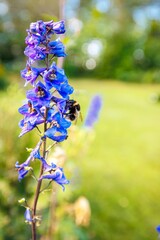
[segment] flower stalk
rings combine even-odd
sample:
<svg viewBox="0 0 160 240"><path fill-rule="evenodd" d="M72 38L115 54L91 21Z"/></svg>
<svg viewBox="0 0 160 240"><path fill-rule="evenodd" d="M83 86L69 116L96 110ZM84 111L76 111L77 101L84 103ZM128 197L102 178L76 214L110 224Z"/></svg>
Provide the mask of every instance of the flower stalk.
<svg viewBox="0 0 160 240"><path fill-rule="evenodd" d="M38 200L40 193L42 181L41 176L42 178L43 170L43 164L41 163L40 171L39 176L39 178L41 180L38 181L35 195L33 207L33 211L32 220L33 218L32 225L32 240L36 240L36 220L35 222L36 216L37 206ZM46 157L46 138L44 138L43 141L42 145L43 149L43 153L42 153L44 160ZM44 118L45 116L44 129L44 133L47 129L47 107L45 110Z"/></svg>
<svg viewBox="0 0 160 240"><path fill-rule="evenodd" d="M36 128L40 135L40 140L34 149L29 150L30 154L26 161L20 164L17 162L15 166L18 171L18 179L20 181L32 171L37 184L34 196L33 207L26 206L25 218L27 223L31 224L32 232L32 240L37 240L37 231L36 227L39 222L39 218L37 215L37 207L39 198L42 191L41 188L43 180L50 183L53 181L62 186L63 190L65 189L64 185L69 183L65 176L62 168L53 163L49 164L46 162L51 149L54 145L67 139L68 135L68 129L71 125L76 107L74 105L76 101L69 99L74 90L73 87L69 85L68 80L63 69L58 67L54 59L57 58L66 56L64 45L59 38L53 41L52 37L58 34L63 34L65 31L64 21L56 22L51 21L45 22L41 20L30 24L30 28L26 30L28 34L25 40L27 46L24 52L28 58L25 69L21 71L21 75L25 80L24 86L29 84L33 87L26 92L26 101L24 105L19 108L19 113L23 115L23 119L20 121L19 125L21 129L20 137ZM35 176L33 168L31 166L36 159L40 162L40 167L39 176ZM47 138L54 142L49 146L47 146ZM45 67L40 67L39 63L41 61L45 62ZM43 132L39 129L38 125L43 125ZM49 184L46 185L48 188Z"/></svg>

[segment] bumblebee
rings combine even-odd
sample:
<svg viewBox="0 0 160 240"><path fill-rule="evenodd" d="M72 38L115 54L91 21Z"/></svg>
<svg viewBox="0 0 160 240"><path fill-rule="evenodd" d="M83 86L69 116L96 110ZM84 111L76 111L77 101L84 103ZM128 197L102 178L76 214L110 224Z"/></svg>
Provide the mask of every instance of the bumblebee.
<svg viewBox="0 0 160 240"><path fill-rule="evenodd" d="M66 106L65 108L66 112L65 114L68 119L72 121L76 120L80 115L81 119L82 121L82 116L80 111L81 109L80 105L77 101L73 100L67 100L66 102Z"/></svg>

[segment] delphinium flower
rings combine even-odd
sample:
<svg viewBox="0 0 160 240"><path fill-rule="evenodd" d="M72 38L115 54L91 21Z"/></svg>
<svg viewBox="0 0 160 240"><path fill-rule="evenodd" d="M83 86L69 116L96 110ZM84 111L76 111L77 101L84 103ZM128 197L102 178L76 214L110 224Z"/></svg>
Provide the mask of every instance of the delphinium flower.
<svg viewBox="0 0 160 240"><path fill-rule="evenodd" d="M24 213L25 219L25 220L27 223L31 223L33 221L31 215L31 213L29 208L26 208L25 215Z"/></svg>
<svg viewBox="0 0 160 240"><path fill-rule="evenodd" d="M49 152L52 146L67 139L68 135L68 129L71 125L71 121L75 120L70 118L71 113L70 109L76 101L69 98L71 93L72 94L74 90L70 85L63 69L58 68L55 61L55 58L60 57L65 57L66 55L64 46L60 39L61 38L53 39L53 36L65 33L65 28L64 21L55 22L53 21L45 22L40 20L30 24L30 28L26 30L28 34L25 40L26 46L24 53L28 58L27 61L26 66L21 72L21 76L25 81L24 86L30 85L31 89L27 90L25 103L19 108L19 112L23 117L19 124L21 130L20 137L36 128L38 134L40 135L40 139L36 147L30 150L30 154L26 161L22 163L16 162L15 166L18 172L18 178L20 182L23 178L31 174L27 174L30 172L34 174L34 170L31 165L36 158L41 164L40 173L38 177L34 176L34 178L37 182L37 187L35 191L35 195L32 208L26 205L25 218L27 222L31 224L32 228L32 240L36 240L36 222L38 218L37 215L37 205L39 196L42 191L42 183L43 179L45 184L47 180L49 183L53 181L62 186L64 191L64 185L70 183L66 178L62 168L55 165L54 163L48 164L47 159ZM54 141L47 149L48 141ZM38 126L43 125L43 130Z"/></svg>
<svg viewBox="0 0 160 240"><path fill-rule="evenodd" d="M92 129L96 121L98 121L99 115L102 105L102 97L99 95L95 95L92 99L90 104L86 118L84 122L84 126L90 129L91 127Z"/></svg>
<svg viewBox="0 0 160 240"><path fill-rule="evenodd" d="M52 165L48 165L46 161L43 158L41 159L43 164L44 173L40 178L39 180L45 179L49 179L55 181L62 186L63 190L65 189L63 184L68 184L69 182L65 177L64 173L63 172L63 168L58 167L53 163L50 164Z"/></svg>

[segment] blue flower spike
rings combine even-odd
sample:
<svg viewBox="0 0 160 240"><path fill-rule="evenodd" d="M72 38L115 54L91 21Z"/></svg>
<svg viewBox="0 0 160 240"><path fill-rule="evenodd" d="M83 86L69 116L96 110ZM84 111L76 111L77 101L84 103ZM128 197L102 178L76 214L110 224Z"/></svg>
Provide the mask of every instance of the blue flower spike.
<svg viewBox="0 0 160 240"><path fill-rule="evenodd" d="M47 148L51 141L54 142L49 146L53 146L64 141L68 138L68 130L77 115L77 102L71 98L71 95L74 91L74 89L69 83L64 70L57 65L57 58L62 57L66 57L65 47L63 43L57 35L64 34L65 32L65 24L63 20L56 22L52 21L44 22L42 19L35 22L32 22L27 30L27 36L25 40L26 46L24 53L27 57L26 65L21 72L21 77L23 78L25 88L27 85L26 99L22 106L18 110L22 117L19 123L21 130L19 137L21 137L34 131L39 137L39 141L35 147L27 149L29 156L23 163L16 162L15 167L18 173L18 180L21 181L27 176L32 176L37 184L37 189L35 192L33 207L30 207L24 198L18 202L26 208L24 216L27 223L32 224L32 239L36 234L36 226L41 223L41 218L37 214L37 205L40 194L43 190L42 185L42 180L46 186L45 190L52 181L53 181L60 185L64 192L65 188L64 185L69 184L69 181L66 177L61 167L57 166L53 163L48 163L47 160L51 148ZM33 172L36 164L37 163L41 165L39 177L36 176L37 171ZM78 103L78 107L80 110L80 106ZM28 173L32 171L32 175Z"/></svg>

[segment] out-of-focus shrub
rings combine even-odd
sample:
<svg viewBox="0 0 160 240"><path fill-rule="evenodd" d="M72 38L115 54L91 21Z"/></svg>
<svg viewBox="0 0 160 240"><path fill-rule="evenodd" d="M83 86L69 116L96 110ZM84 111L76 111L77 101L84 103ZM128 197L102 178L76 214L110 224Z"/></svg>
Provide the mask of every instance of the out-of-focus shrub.
<svg viewBox="0 0 160 240"><path fill-rule="evenodd" d="M130 20L122 26L122 24L118 24L114 15L110 16L109 13L105 14L97 12L93 9L89 14L90 18L86 18L86 22L80 21L81 25L81 30L77 32L68 46L69 60L66 64L66 70L70 76L83 77L81 76L98 77L104 79L116 79L131 82L141 82L154 83L160 81L158 74L160 66L160 47L159 43L160 39L160 22L157 20L148 20L148 23L145 28L139 28L135 22Z"/></svg>
<svg viewBox="0 0 160 240"><path fill-rule="evenodd" d="M5 90L3 89L7 88L8 84L9 84L7 78L7 73L4 66L1 64L0 65L0 90Z"/></svg>

